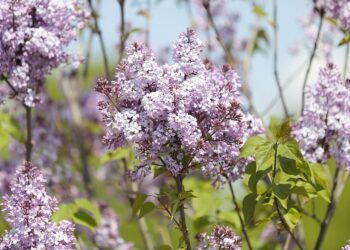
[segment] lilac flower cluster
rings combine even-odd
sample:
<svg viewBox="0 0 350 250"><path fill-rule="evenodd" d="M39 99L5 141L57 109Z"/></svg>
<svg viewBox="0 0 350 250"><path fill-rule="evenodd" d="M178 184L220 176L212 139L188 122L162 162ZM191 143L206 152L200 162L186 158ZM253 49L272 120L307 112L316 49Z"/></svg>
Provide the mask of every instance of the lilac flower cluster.
<svg viewBox="0 0 350 250"><path fill-rule="evenodd" d="M102 113L107 132L104 141L114 148L131 143L135 145L137 158L141 162L132 175L135 180L149 173L150 165L156 161L166 166L173 176L185 171L196 165L201 165L204 172L216 179L223 175L235 180L240 177L242 172L235 167L238 163L239 150L244 140L247 136L261 131L261 123L244 114L241 109L239 89L240 85L240 79L236 72L228 66L223 66L222 70L216 69L209 60L202 61L200 56L203 46L193 30L190 29L180 35L178 40L173 47L173 59L175 63L171 65L166 64L162 66L158 65L152 52L144 46L136 43L126 49L126 57L117 68L115 79L111 84L105 80L99 80L95 89L107 97L106 101L101 101L97 104Z"/></svg>
<svg viewBox="0 0 350 250"><path fill-rule="evenodd" d="M0 75L7 78L24 103L28 106L33 107L35 103L40 101L38 93L43 83L45 75L49 73L61 64L68 62L69 56L65 49L77 36L77 31L83 27L85 22L89 15L82 7L79 0L57 0L53 1L43 0L3 0L0 6Z"/></svg>
<svg viewBox="0 0 350 250"><path fill-rule="evenodd" d="M96 234L95 232L94 240L97 246L101 249L126 250L130 250L133 249L133 244L125 242L122 238L119 233L119 228L118 219L114 212L111 209L104 205L101 205L101 212L102 216L100 222L100 223L96 229Z"/></svg>
<svg viewBox="0 0 350 250"><path fill-rule="evenodd" d="M317 0L316 3L316 7L321 10L325 11L326 14L333 18L337 20L342 27L343 28L348 32L350 32L350 1L346 0Z"/></svg>
<svg viewBox="0 0 350 250"><path fill-rule="evenodd" d="M325 68L321 69L317 83L307 87L305 108L301 118L294 126L292 133L298 142L305 157L312 162L316 162L325 163L329 157L333 157L339 165L343 165L349 169L350 167L350 86L349 81L343 79L336 67L332 64L328 64Z"/></svg>
<svg viewBox="0 0 350 250"><path fill-rule="evenodd" d="M199 242L199 244L196 248L196 250L201 250L208 249L213 250L217 249L228 250L241 250L242 242L242 241L241 237L236 235L229 227L221 226L217 225L209 235L206 233L198 234L196 237Z"/></svg>
<svg viewBox="0 0 350 250"><path fill-rule="evenodd" d="M350 250L350 241L348 241L347 245L343 247L342 246L342 250Z"/></svg>
<svg viewBox="0 0 350 250"><path fill-rule="evenodd" d="M74 249L75 240L74 235L74 225L67 221L62 221L59 225L50 221L50 217L57 208L57 203L56 199L49 196L45 190L45 180L39 169L27 161L17 171L15 178L10 187L12 194L4 197L4 210L7 214L7 221L10 223L11 229L0 241L0 250L42 249L54 249L52 250Z"/></svg>

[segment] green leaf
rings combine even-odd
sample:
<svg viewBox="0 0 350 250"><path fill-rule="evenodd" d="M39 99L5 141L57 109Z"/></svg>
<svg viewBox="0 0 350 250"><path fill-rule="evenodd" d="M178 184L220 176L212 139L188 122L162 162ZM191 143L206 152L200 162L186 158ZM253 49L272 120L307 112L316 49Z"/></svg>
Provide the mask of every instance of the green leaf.
<svg viewBox="0 0 350 250"><path fill-rule="evenodd" d="M138 194L135 199L133 203L132 211L132 215L135 216L136 216L141 207L145 200L148 196L147 194Z"/></svg>
<svg viewBox="0 0 350 250"><path fill-rule="evenodd" d="M93 214L97 223L98 224L99 224L101 216L99 209L96 205L92 203L88 200L83 198L79 199L77 199L74 201L76 205L80 208L84 209Z"/></svg>
<svg viewBox="0 0 350 250"><path fill-rule="evenodd" d="M337 23L336 19L328 17L327 15L326 17L324 17L327 22L332 25L336 26L337 24Z"/></svg>
<svg viewBox="0 0 350 250"><path fill-rule="evenodd" d="M275 155L274 145L272 141L268 141L268 140L263 143L256 148L256 158L257 170L265 170L272 166L274 162L274 153Z"/></svg>
<svg viewBox="0 0 350 250"><path fill-rule="evenodd" d="M279 156L278 159L281 168L286 174L290 175L294 175L295 176L300 174L300 172L296 166L296 161L293 159L288 158L281 156Z"/></svg>
<svg viewBox="0 0 350 250"><path fill-rule="evenodd" d="M267 16L266 12L263 10L261 6L255 5L253 7L253 11L257 16L262 17L263 17Z"/></svg>
<svg viewBox="0 0 350 250"><path fill-rule="evenodd" d="M257 172L251 175L248 181L248 186L253 193L257 193L258 192L257 187L257 185L260 179L264 176L268 174L272 169L272 167L266 169L261 171L257 171Z"/></svg>
<svg viewBox="0 0 350 250"><path fill-rule="evenodd" d="M72 220L74 214L78 211L78 207L73 203L69 204L63 204L59 205L59 210L53 213L52 218L51 216L52 221L57 223L63 220Z"/></svg>
<svg viewBox="0 0 350 250"><path fill-rule="evenodd" d="M77 224L87 227L93 232L95 232L95 231L97 224L96 220L86 211L84 210L80 210L75 213L74 213L73 217L73 221Z"/></svg>
<svg viewBox="0 0 350 250"><path fill-rule="evenodd" d="M250 163L246 166L245 171L245 172L247 175L251 175L256 173L256 163L255 161Z"/></svg>
<svg viewBox="0 0 350 250"><path fill-rule="evenodd" d="M168 245L163 245L159 247L159 250L172 250L172 247Z"/></svg>
<svg viewBox="0 0 350 250"><path fill-rule="evenodd" d="M156 207L156 205L154 203L150 202L145 202L142 206L140 210L140 213L138 217L139 219L143 217L147 214L154 210Z"/></svg>
<svg viewBox="0 0 350 250"><path fill-rule="evenodd" d="M153 171L154 175L153 178L157 178L159 176L163 174L168 173L168 172L167 168L163 167L161 167L155 166L155 167Z"/></svg>
<svg viewBox="0 0 350 250"><path fill-rule="evenodd" d="M293 230L297 224L301 217L300 213L295 208L290 208L286 214L284 214L284 218L289 227L290 230Z"/></svg>
<svg viewBox="0 0 350 250"><path fill-rule="evenodd" d="M304 159L300 151L298 143L293 139L291 139L279 145L278 150L278 155L288 158L293 159L296 161L296 165L307 177L311 177L311 171L309 165Z"/></svg>
<svg viewBox="0 0 350 250"><path fill-rule="evenodd" d="M130 148L119 148L114 151L110 152L109 152L102 156L100 160L100 164L104 164L111 161L120 160L124 158L128 158L128 157L130 154Z"/></svg>
<svg viewBox="0 0 350 250"><path fill-rule="evenodd" d="M242 208L245 224L248 225L254 215L255 209L257 203L257 199L258 195L253 193L249 193L243 200L243 204Z"/></svg>
<svg viewBox="0 0 350 250"><path fill-rule="evenodd" d="M242 158L250 156L255 155L256 151L256 149L258 146L263 144L267 142L268 140L260 136L253 136L248 139L242 147L240 151L240 157L242 157Z"/></svg>
<svg viewBox="0 0 350 250"><path fill-rule="evenodd" d="M287 184L274 184L272 188L273 193L276 198L277 198L280 203L285 209L287 208L288 198L290 193L291 187L291 185Z"/></svg>
<svg viewBox="0 0 350 250"><path fill-rule="evenodd" d="M204 228L212 223L211 222L209 219L209 216L205 215L206 216L202 216L194 219L193 221L193 225L197 232L198 231L203 231L203 227Z"/></svg>
<svg viewBox="0 0 350 250"><path fill-rule="evenodd" d="M348 44L350 41L350 34L346 33L342 39L338 44L338 47Z"/></svg>

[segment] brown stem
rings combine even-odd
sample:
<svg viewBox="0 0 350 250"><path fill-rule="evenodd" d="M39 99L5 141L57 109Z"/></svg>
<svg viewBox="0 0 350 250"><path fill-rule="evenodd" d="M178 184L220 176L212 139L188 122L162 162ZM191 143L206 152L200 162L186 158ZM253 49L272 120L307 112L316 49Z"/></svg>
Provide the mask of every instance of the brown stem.
<svg viewBox="0 0 350 250"><path fill-rule="evenodd" d="M239 218L241 226L241 228L247 243L249 249L251 250L253 249L247 232L246 229L241 213L241 210L238 203L237 203L235 195L233 190L232 183L228 180L229 187L230 189L231 195L235 210Z"/></svg>
<svg viewBox="0 0 350 250"><path fill-rule="evenodd" d="M191 250L191 246L188 229L186 223L185 213L185 209L184 204L181 204L179 209L180 215L180 217L179 222L181 227L180 228L181 231L186 245L186 249L189 250ZM183 190L183 179L181 175L179 174L175 179L176 181L176 185L178 194L180 194Z"/></svg>
<svg viewBox="0 0 350 250"><path fill-rule="evenodd" d="M31 112L31 108L24 104L24 105L26 112L26 121L27 133L27 137L25 142L26 152L26 161L30 162L31 160L32 144L32 129Z"/></svg>
<svg viewBox="0 0 350 250"><path fill-rule="evenodd" d="M327 210L324 219L323 219L320 227L320 231L317 238L315 245L315 250L319 250L320 249L327 231L331 220L335 211L336 205L336 192L339 180L339 175L341 167L337 165L334 178L333 183L331 194L330 202L327 208Z"/></svg>
<svg viewBox="0 0 350 250"><path fill-rule="evenodd" d="M316 38L314 44L313 49L311 53L307 70L304 78L302 92L302 99L301 114L303 113L305 102L305 91L307 83L311 68L316 52L318 45L318 44L320 37L323 24L323 17L324 15L322 11L320 15L320 20L319 24Z"/></svg>
<svg viewBox="0 0 350 250"><path fill-rule="evenodd" d="M278 89L285 116L289 118L289 114L286 103L283 93L283 91L279 77L278 70L278 32L277 13L277 0L274 0L273 5L273 9L274 29L274 55L273 59L274 65L274 75Z"/></svg>

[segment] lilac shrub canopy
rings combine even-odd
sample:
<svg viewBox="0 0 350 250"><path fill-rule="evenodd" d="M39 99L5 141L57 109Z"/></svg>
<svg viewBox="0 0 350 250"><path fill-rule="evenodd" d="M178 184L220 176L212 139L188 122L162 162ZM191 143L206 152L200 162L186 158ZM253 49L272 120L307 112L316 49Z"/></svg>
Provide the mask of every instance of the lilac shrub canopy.
<svg viewBox="0 0 350 250"><path fill-rule="evenodd" d="M136 149L136 156L141 163L132 174L133 179L138 179L149 173L151 164L160 158L174 177L192 166L200 164L204 173L213 177L217 185L223 182L222 174L226 176L231 180L239 179L244 171L245 160L238 160L239 152L243 142L248 136L262 132L261 122L243 113L240 103L240 96L239 89L241 85L239 75L227 65L223 66L221 70L213 66L211 62L207 60L203 61L201 57L203 45L193 30L189 29L181 34L173 46L173 64L158 65L152 52L142 44L135 43L126 49L126 58L118 65L114 81L99 80L96 89L107 97L106 101L98 102L107 131L104 141L114 148L123 146L129 143L134 144Z"/></svg>
<svg viewBox="0 0 350 250"><path fill-rule="evenodd" d="M306 91L306 100L304 112L298 122L294 125L292 133L298 142L305 157L312 162L326 163L328 158L333 157L337 163L350 169L350 157L349 153L350 149L350 86L349 81L343 79L337 68L332 64L328 64L326 67L320 70L318 81L314 84L308 86Z"/></svg>
<svg viewBox="0 0 350 250"><path fill-rule="evenodd" d="M38 168L29 162L25 162L17 171L14 179L10 186L11 191L11 195L4 197L4 210L7 214L6 218L12 229L0 240L0 250L45 249L60 250L69 249L75 249L74 225L68 221L62 221L58 224L50 221L52 213L58 209L56 199L51 197L46 193L45 188L46 181Z"/></svg>
<svg viewBox="0 0 350 250"><path fill-rule="evenodd" d="M83 28L85 22L89 15L78 0L57 0L53 1L43 0L3 0L0 6L0 75L7 77L17 93L27 106L34 107L35 103L40 101L37 95L41 86L44 82L44 77L60 64L68 62L69 56L66 51L68 45L77 38L78 30Z"/></svg>

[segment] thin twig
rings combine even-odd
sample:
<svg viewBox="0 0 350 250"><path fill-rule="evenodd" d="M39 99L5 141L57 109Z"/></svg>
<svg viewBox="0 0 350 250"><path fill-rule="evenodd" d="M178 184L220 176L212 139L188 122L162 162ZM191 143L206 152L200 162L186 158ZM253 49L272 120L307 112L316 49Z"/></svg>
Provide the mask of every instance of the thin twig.
<svg viewBox="0 0 350 250"><path fill-rule="evenodd" d="M142 237L145 250L150 250L154 249L154 244L153 244L151 236L148 230L146 221L144 217L137 220L138 229L139 229L141 236ZM129 195L129 191L135 191L136 187L133 187L131 183L130 183L126 174L128 169L127 164L127 160L123 157L122 161L124 172L125 190L126 188L125 192L129 201L130 205L133 206L134 199Z"/></svg>
<svg viewBox="0 0 350 250"><path fill-rule="evenodd" d="M312 65L314 59L318 46L319 41L321 34L323 23L323 17L324 15L322 11L320 13L320 20L316 37L314 44L313 49L311 53L307 70L304 78L302 92L302 99L301 114L303 113L305 102L305 91L308 79Z"/></svg>
<svg viewBox="0 0 350 250"><path fill-rule="evenodd" d="M283 93L283 90L280 81L278 71L278 31L277 14L277 0L274 0L273 3L273 10L274 30L274 61L274 74L279 93L279 94L282 104L285 116L288 118L289 116L289 114L286 103Z"/></svg>
<svg viewBox="0 0 350 250"><path fill-rule="evenodd" d="M283 89L285 89L291 84L292 84L296 77L300 74L301 70L303 70L307 63L307 61L305 61L287 78L285 82L282 86ZM269 105L261 112L261 116L263 117L268 114L269 111L273 108L280 98L279 99L279 95L278 95L274 97Z"/></svg>
<svg viewBox="0 0 350 250"><path fill-rule="evenodd" d="M2 74L1 76L1 80L4 80L6 83L11 89L14 93L14 96L17 96L19 93L16 89L11 83L6 76Z"/></svg>
<svg viewBox="0 0 350 250"><path fill-rule="evenodd" d="M27 137L25 142L26 152L26 161L31 161L31 157L32 147L33 146L32 141L32 129L31 112L32 108L24 104L23 104L25 108L26 112L26 121L27 133Z"/></svg>
<svg viewBox="0 0 350 250"><path fill-rule="evenodd" d="M300 211L301 213L310 218L314 220L319 224L320 224L322 223L320 219L315 215L317 214L307 212L307 211L301 208Z"/></svg>
<svg viewBox="0 0 350 250"><path fill-rule="evenodd" d="M25 143L25 150L26 148L25 157L26 161L28 161L28 163L31 159L32 147L33 147L32 140L32 119L31 114L32 108L27 105L26 105L24 101L22 101L22 104L25 109L26 113L26 127L27 133ZM20 94L19 93L16 89L11 83L7 77L2 74L1 77L1 79L3 79L11 89L14 93L14 96L18 96Z"/></svg>
<svg viewBox="0 0 350 250"><path fill-rule="evenodd" d="M179 229L181 230L181 225L178 221L173 215L169 209L170 208L166 207L166 205L162 203L161 199L158 197L156 197L158 201L166 212L170 218L170 220L174 222Z"/></svg>
<svg viewBox="0 0 350 250"><path fill-rule="evenodd" d="M185 209L184 204L181 204L179 208L180 216L179 223L180 221L180 227L184 240L186 247L187 250L191 250L192 249L191 246L188 229L186 224ZM180 173L177 177L175 177L177 191L179 195L183 190L183 178Z"/></svg>
<svg viewBox="0 0 350 250"><path fill-rule="evenodd" d="M210 0L203 0L202 3L203 6L206 11L207 16L208 20L214 31L216 36L216 39L224 51L227 62L232 66L236 65L235 64L235 59L231 52L227 47L224 42L216 25L211 11L210 8Z"/></svg>
<svg viewBox="0 0 350 250"><path fill-rule="evenodd" d="M102 52L103 59L105 70L106 77L109 79L111 79L109 71L109 67L107 54L104 41L102 34L102 32L99 26L98 19L96 11L93 6L92 1L93 0L88 0L88 2L90 9L91 9L94 22L95 33L97 34L99 39L100 45Z"/></svg>
<svg viewBox="0 0 350 250"><path fill-rule="evenodd" d="M276 197L274 197L274 204L279 218L285 229L289 234L292 238L293 240L299 248L299 249L303 250L303 247L298 240L289 227L289 226L285 220L285 219L280 209L278 201ZM274 154L274 160L273 171L272 184L274 183L275 177L277 173L277 156L278 144L277 142L274 146L275 153Z"/></svg>
<svg viewBox="0 0 350 250"><path fill-rule="evenodd" d="M119 51L119 55L118 64L122 59L124 54L125 46L126 35L125 34L125 0L118 0L120 12L120 38Z"/></svg>
<svg viewBox="0 0 350 250"><path fill-rule="evenodd" d="M92 47L93 41L94 33L92 30L89 35L87 49L85 59L85 65L83 71L83 77L85 78L87 77L90 64L91 54Z"/></svg>
<svg viewBox="0 0 350 250"><path fill-rule="evenodd" d="M348 65L349 57L350 46L348 43L346 46L345 58L344 65L343 73L343 77L346 78Z"/></svg>
<svg viewBox="0 0 350 250"><path fill-rule="evenodd" d="M235 195L233 190L232 183L227 179L229 186L233 203L234 205L235 210L239 218L241 226L242 231L247 243L249 249L251 250L253 249L247 232L243 219L241 214L241 210L238 203L237 203Z"/></svg>
<svg viewBox="0 0 350 250"><path fill-rule="evenodd" d="M327 231L331 220L335 211L336 205L336 192L339 181L339 175L341 168L341 166L337 166L335 172L332 188L330 200L324 219L323 219L320 227L320 231L317 238L314 249L318 250L320 249Z"/></svg>

